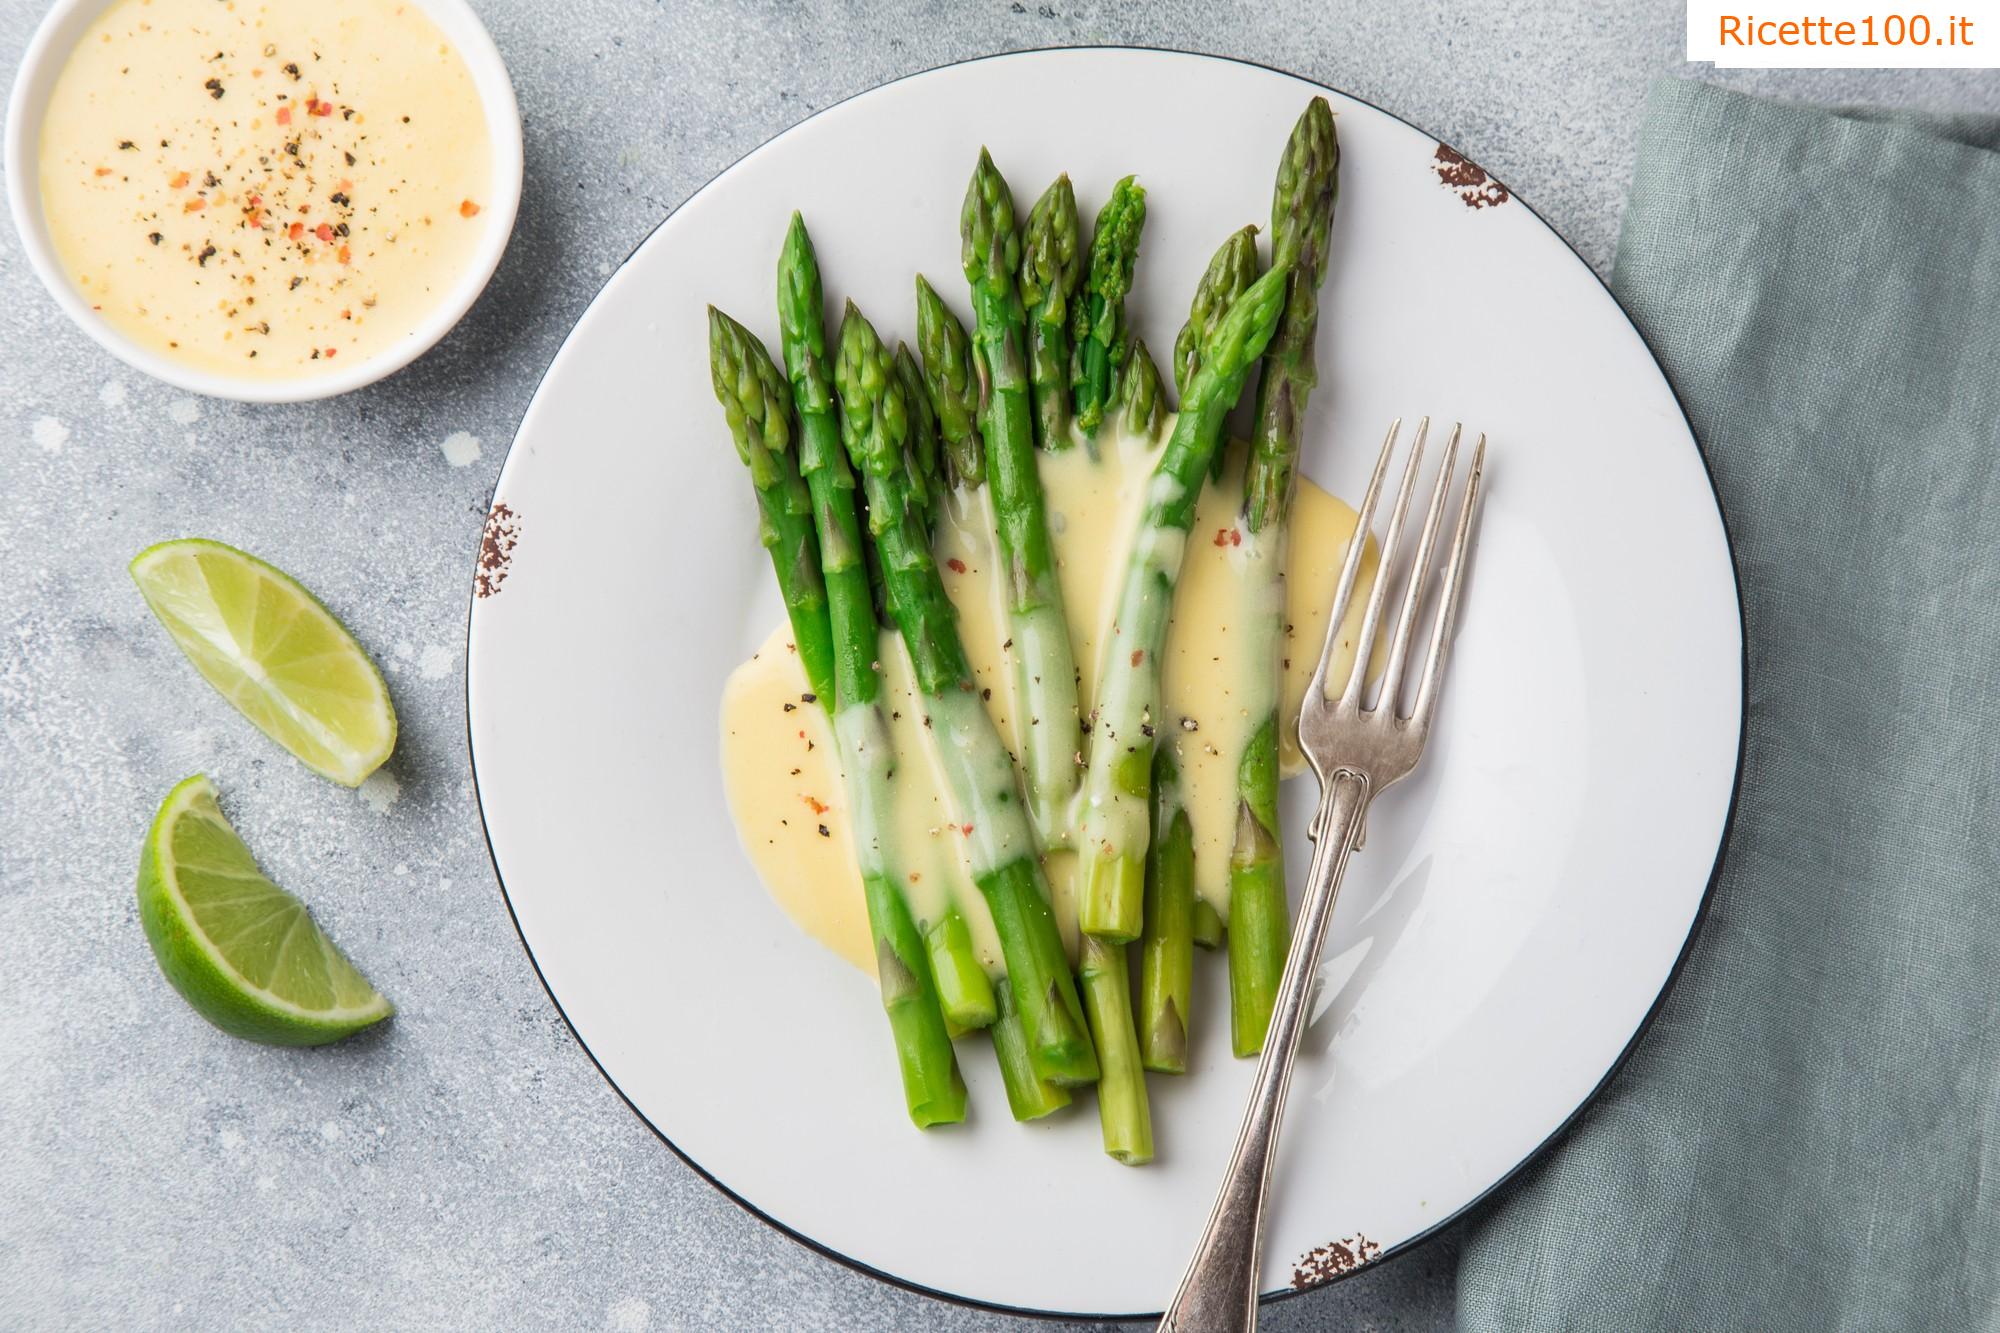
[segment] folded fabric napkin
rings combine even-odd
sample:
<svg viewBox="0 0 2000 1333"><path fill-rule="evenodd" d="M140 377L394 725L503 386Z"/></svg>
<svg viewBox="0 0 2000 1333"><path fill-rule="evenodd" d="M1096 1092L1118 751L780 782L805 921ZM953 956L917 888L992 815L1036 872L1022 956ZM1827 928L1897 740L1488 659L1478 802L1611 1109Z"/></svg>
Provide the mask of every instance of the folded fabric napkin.
<svg viewBox="0 0 2000 1333"><path fill-rule="evenodd" d="M1575 1131L1469 1234L1459 1277L1460 1320L1467 1330L1944 1330L2000 1327L2000 153L2000 123L1902 119L1771 103L1674 80L1652 91L1613 283L1680 392L1713 472L1736 548L1749 646L1747 750L1742 790L1720 882L1684 973L1633 1059Z"/></svg>

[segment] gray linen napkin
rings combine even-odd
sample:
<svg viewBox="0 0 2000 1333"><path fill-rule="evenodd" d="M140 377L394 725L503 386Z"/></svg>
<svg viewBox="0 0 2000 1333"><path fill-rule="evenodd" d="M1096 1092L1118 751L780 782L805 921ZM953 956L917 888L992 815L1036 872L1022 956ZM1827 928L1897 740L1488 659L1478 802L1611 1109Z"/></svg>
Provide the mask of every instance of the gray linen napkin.
<svg viewBox="0 0 2000 1333"><path fill-rule="evenodd" d="M1459 1279L1460 1321L1470 1330L1943 1330L2000 1327L2000 639L2000 154L2000 124L1890 118L1771 103L1673 80L1652 91L1613 283L1679 390L1712 468L1735 543L1750 650L1746 765L1735 825L1713 906L1678 985L1628 1066L1574 1133L1469 1236Z"/></svg>

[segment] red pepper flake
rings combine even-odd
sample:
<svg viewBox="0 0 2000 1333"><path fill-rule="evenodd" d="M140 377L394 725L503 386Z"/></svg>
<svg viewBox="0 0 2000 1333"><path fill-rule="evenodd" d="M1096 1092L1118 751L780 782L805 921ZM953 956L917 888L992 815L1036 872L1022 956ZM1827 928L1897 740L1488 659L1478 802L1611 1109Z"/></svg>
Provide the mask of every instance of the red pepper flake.
<svg viewBox="0 0 2000 1333"><path fill-rule="evenodd" d="M1242 540L1241 530L1236 529L1230 529L1230 535L1231 545L1240 547Z"/></svg>
<svg viewBox="0 0 2000 1333"><path fill-rule="evenodd" d="M330 223L322 222L314 230L314 234L320 242L331 244L334 239L334 232Z"/></svg>
<svg viewBox="0 0 2000 1333"><path fill-rule="evenodd" d="M104 166L98 166L94 171L95 176L100 178L112 174L112 169Z"/></svg>
<svg viewBox="0 0 2000 1333"><path fill-rule="evenodd" d="M1143 648L1132 652L1130 659L1131 666L1135 668L1141 665L1145 656Z"/></svg>
<svg viewBox="0 0 2000 1333"><path fill-rule="evenodd" d="M1228 539L1228 530L1219 528L1216 533L1214 539L1213 544L1218 547L1225 547L1229 544Z"/></svg>
<svg viewBox="0 0 2000 1333"><path fill-rule="evenodd" d="M954 573L963 574L967 571L967 567L963 561L955 556L947 560L946 564Z"/></svg>
<svg viewBox="0 0 2000 1333"><path fill-rule="evenodd" d="M317 117L325 117L330 115L333 109L332 104L311 96L308 100L308 110L310 115Z"/></svg>
<svg viewBox="0 0 2000 1333"><path fill-rule="evenodd" d="M287 235L290 240L296 241L301 238L304 230L303 224L294 220L287 229Z"/></svg>
<svg viewBox="0 0 2000 1333"><path fill-rule="evenodd" d="M974 825L969 823L959 826L961 834L969 837L973 831Z"/></svg>
<svg viewBox="0 0 2000 1333"><path fill-rule="evenodd" d="M331 359L337 355L337 348L329 347L325 349L324 354L326 358Z"/></svg>
<svg viewBox="0 0 2000 1333"><path fill-rule="evenodd" d="M206 200L201 197L196 197L187 201L184 205L184 212L190 213L200 211L206 207Z"/></svg>
<svg viewBox="0 0 2000 1333"><path fill-rule="evenodd" d="M281 126L290 124L292 120L291 108L287 106L280 106L275 115L276 123Z"/></svg>
<svg viewBox="0 0 2000 1333"><path fill-rule="evenodd" d="M804 795L801 799L805 802L815 815L825 814L830 807L810 795Z"/></svg>
<svg viewBox="0 0 2000 1333"><path fill-rule="evenodd" d="M351 254L350 247L344 244L339 247L337 254L338 262L343 265L347 265L351 263Z"/></svg>
<svg viewBox="0 0 2000 1333"><path fill-rule="evenodd" d="M462 218L471 218L480 212L480 205L469 199L464 199L459 206L459 213Z"/></svg>
<svg viewBox="0 0 2000 1333"><path fill-rule="evenodd" d="M254 206L245 211L245 225L254 229L260 229L262 224L261 211Z"/></svg>
<svg viewBox="0 0 2000 1333"><path fill-rule="evenodd" d="M188 172L182 171L172 177L168 183L170 188L177 189L185 188L190 183L190 176Z"/></svg>
<svg viewBox="0 0 2000 1333"><path fill-rule="evenodd" d="M261 205L261 195L252 191L247 198L247 203L253 207L257 207Z"/></svg>

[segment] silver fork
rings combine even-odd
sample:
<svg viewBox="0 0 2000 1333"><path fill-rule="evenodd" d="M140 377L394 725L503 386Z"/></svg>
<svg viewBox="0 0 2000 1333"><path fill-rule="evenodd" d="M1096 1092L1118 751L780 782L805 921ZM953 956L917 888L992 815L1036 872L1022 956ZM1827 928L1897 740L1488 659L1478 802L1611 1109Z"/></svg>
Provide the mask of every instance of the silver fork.
<svg viewBox="0 0 2000 1333"><path fill-rule="evenodd" d="M1285 1097L1308 1010L1313 981L1347 860L1359 842L1371 798L1411 772L1421 757L1435 713L1477 508L1486 443L1481 435L1471 462L1416 696L1407 717L1398 711L1404 676L1456 461L1461 429L1455 425L1435 482L1374 707L1363 706L1366 676L1427 436L1428 417L1419 424L1394 506L1348 679L1336 697L1327 695L1327 673L1338 644L1382 487L1400 434L1401 419L1391 425L1359 513L1339 579L1324 649L1305 695L1299 726L1300 747L1321 782L1321 801L1308 833L1315 843L1306 889L1245 1120L1207 1226L1159 1329L1164 1333L1246 1333L1256 1325L1262 1224Z"/></svg>

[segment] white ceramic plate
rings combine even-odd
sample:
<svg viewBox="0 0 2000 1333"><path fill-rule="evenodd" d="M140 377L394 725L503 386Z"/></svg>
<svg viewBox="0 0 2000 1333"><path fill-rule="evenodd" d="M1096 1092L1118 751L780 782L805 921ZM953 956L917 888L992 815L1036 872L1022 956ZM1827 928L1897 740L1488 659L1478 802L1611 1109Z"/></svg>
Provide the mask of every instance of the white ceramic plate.
<svg viewBox="0 0 2000 1333"><path fill-rule="evenodd" d="M1253 1070L1227 1055L1220 960L1203 964L1191 1075L1152 1080L1159 1162L1128 1170L1103 1157L1091 1108L1026 1128L1010 1121L991 1060L967 1051L973 1122L923 1135L905 1121L872 982L793 928L760 888L736 840L718 781L716 705L725 677L781 617L747 485L708 385L704 306L715 301L775 343L774 262L792 208L811 220L834 312L851 296L888 332L912 332L911 274L920 268L963 309L956 226L962 189L984 141L1024 202L1067 169L1089 214L1118 175L1136 171L1150 192L1134 314L1150 346L1169 347L1206 256L1231 228L1265 218L1278 148L1315 85L1248 64L1160 51L1076 50L990 58L905 79L829 109L762 146L692 197L640 247L579 322L529 409L498 484L469 631L469 717L482 811L510 907L547 988L607 1077L660 1135L732 1196L812 1245L904 1284L994 1306L1089 1314L1158 1310L1190 1251L1230 1147ZM1335 492L1355 497L1392 416L1463 419L1492 439L1482 538L1438 732L1420 774L1379 803L1338 907L1320 1011L1295 1079L1263 1269L1273 1292L1335 1276L1347 1254L1386 1255L1429 1233L1503 1180L1562 1128L1621 1060L1667 984L1700 915L1732 805L1742 713L1742 647L1732 559L1707 474L1673 394L1632 325L1586 266L1527 208L1412 126L1331 92L1339 120L1344 176L1304 467ZM1311 780L1289 784L1288 832L1302 829Z"/></svg>

